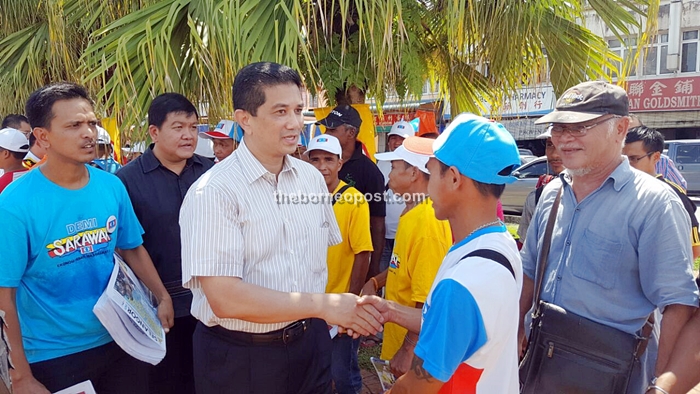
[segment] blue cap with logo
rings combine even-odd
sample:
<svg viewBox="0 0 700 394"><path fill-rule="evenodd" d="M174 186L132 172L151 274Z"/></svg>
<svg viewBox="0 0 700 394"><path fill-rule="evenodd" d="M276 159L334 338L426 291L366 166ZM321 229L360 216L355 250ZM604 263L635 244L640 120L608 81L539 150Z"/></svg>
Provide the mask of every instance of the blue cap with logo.
<svg viewBox="0 0 700 394"><path fill-rule="evenodd" d="M457 116L434 142L433 147L435 158L446 165L456 167L462 175L479 182L489 184L509 184L518 179L510 174L520 165L519 152L515 141L511 134L501 124L473 114L464 113Z"/></svg>

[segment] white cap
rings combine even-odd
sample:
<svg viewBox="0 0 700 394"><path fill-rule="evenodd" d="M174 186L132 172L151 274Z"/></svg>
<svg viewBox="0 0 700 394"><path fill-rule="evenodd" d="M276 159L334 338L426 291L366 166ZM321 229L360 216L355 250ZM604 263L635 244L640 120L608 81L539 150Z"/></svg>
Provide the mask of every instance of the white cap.
<svg viewBox="0 0 700 394"><path fill-rule="evenodd" d="M108 133L105 129L100 126L96 126L97 130L97 136L96 143L99 144L103 144L107 145L111 144L111 139Z"/></svg>
<svg viewBox="0 0 700 394"><path fill-rule="evenodd" d="M391 129L386 138L393 135L397 135L405 138L409 136L415 136L415 131L412 125L408 121L401 120L392 125Z"/></svg>
<svg viewBox="0 0 700 394"><path fill-rule="evenodd" d="M16 129L12 128L5 128L0 131L0 148L2 148L14 152L25 153L29 151L29 143L27 137L20 131Z"/></svg>
<svg viewBox="0 0 700 394"><path fill-rule="evenodd" d="M336 154L342 157L342 149L339 140L335 137L331 135L327 134L323 134L313 138L309 143L307 149L304 154L308 156L309 152L313 150L322 150L328 152L332 154Z"/></svg>
<svg viewBox="0 0 700 394"><path fill-rule="evenodd" d="M130 147L122 147L122 151L126 152L127 153L143 153L145 152L146 144L144 141L139 141L141 142L137 142L133 143Z"/></svg>
<svg viewBox="0 0 700 394"><path fill-rule="evenodd" d="M197 145L194 153L204 157L211 158L215 157L213 149L213 143L210 139L198 138L197 141Z"/></svg>
<svg viewBox="0 0 700 394"><path fill-rule="evenodd" d="M234 121L230 120L222 119L216 126L213 131L207 131L200 134L203 138L214 139L235 139L235 133L237 125Z"/></svg>
<svg viewBox="0 0 700 394"><path fill-rule="evenodd" d="M392 152L388 152L375 154L375 159L382 161L389 161L402 160L417 168L426 174L430 174L426 166L430 156L409 151L402 145Z"/></svg>
<svg viewBox="0 0 700 394"><path fill-rule="evenodd" d="M551 138L551 131L552 127L551 125L547 127L546 131L536 137L538 139L542 139Z"/></svg>

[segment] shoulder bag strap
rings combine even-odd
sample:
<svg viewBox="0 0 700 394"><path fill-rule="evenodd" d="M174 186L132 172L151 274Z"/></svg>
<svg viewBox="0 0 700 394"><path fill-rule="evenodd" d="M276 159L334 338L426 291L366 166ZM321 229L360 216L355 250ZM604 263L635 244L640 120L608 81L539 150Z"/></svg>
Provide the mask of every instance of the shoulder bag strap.
<svg viewBox="0 0 700 394"><path fill-rule="evenodd" d="M332 201L332 205L334 205L346 190L352 186L346 184L342 187L341 188L337 193L333 195Z"/></svg>
<svg viewBox="0 0 700 394"><path fill-rule="evenodd" d="M462 258L461 257L460 261L470 257L480 257L491 260L505 267L510 272L515 280L515 275L514 271L510 262L504 255L499 252L493 250L487 249L478 249L471 252Z"/></svg>
<svg viewBox="0 0 700 394"><path fill-rule="evenodd" d="M534 303L535 307L539 309L539 303L541 295L541 291L544 274L546 270L548 256L550 249L552 235L558 209L563 191L563 183L557 193L557 195L551 208L546 227L543 240L542 249L539 255L538 262L536 268L537 273L535 282Z"/></svg>

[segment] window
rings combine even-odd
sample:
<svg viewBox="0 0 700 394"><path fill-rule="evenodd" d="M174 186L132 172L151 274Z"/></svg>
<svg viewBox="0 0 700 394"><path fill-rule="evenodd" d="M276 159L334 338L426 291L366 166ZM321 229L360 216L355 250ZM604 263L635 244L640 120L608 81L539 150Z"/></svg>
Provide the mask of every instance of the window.
<svg viewBox="0 0 700 394"><path fill-rule="evenodd" d="M643 75L653 75L668 74L672 73L667 67L668 41L668 34L661 34L654 38L654 42L648 49L644 60Z"/></svg>
<svg viewBox="0 0 700 394"><path fill-rule="evenodd" d="M698 70L698 37L699 39L698 29L693 31L687 31L683 32L682 37L681 60L681 72L694 72Z"/></svg>
<svg viewBox="0 0 700 394"><path fill-rule="evenodd" d="M676 154L676 163L681 164L691 164L700 163L700 145L682 144L678 146Z"/></svg>
<svg viewBox="0 0 700 394"><path fill-rule="evenodd" d="M637 42L636 38L627 38L624 40L625 46L617 39L612 39L608 40L608 47L610 48L611 52L621 57L623 60L622 65L619 61L614 63L619 71L622 71L622 66L629 66L629 69L627 73L628 76L636 76L637 72L636 64L630 64L630 63L636 54L636 46ZM612 70L608 71L613 77L617 77L619 75L612 75Z"/></svg>
<svg viewBox="0 0 700 394"><path fill-rule="evenodd" d="M544 174L551 174L553 173L551 169L546 160L531 162L526 165L522 167L518 170L519 173L518 178L522 179L525 178L537 178Z"/></svg>

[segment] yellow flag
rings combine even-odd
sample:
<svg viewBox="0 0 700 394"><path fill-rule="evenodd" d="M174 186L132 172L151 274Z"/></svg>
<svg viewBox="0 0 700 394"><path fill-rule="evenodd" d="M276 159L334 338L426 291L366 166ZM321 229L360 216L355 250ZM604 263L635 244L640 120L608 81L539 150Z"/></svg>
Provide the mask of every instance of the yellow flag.
<svg viewBox="0 0 700 394"><path fill-rule="evenodd" d="M111 139L113 145L114 153L116 156L116 162L121 163L122 157L121 142L119 128L118 130L116 119L114 118L102 118L101 120L102 126L108 133Z"/></svg>
<svg viewBox="0 0 700 394"><path fill-rule="evenodd" d="M372 161L376 163L374 156L377 150L375 137L376 137L374 121L374 116L371 111L369 104L352 104L351 106L357 110L360 115L362 122L357 139L362 143L365 155L369 157ZM324 119L334 107L314 108L314 114L317 120ZM325 127L320 125L322 133L325 133Z"/></svg>

